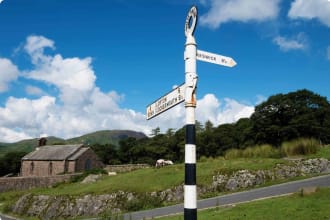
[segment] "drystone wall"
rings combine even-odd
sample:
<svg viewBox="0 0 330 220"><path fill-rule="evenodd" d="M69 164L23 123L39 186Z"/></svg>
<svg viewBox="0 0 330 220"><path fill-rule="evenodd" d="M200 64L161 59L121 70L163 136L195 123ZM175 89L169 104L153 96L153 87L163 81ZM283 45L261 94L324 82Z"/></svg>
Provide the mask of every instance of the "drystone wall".
<svg viewBox="0 0 330 220"><path fill-rule="evenodd" d="M124 164L122 165L107 165L104 169L108 171L109 172L117 172L115 173L129 172L134 170L146 168L150 168L151 166L148 164Z"/></svg>
<svg viewBox="0 0 330 220"><path fill-rule="evenodd" d="M183 202L183 184L173 188L158 192L147 193L144 195L121 191L115 193L103 195L87 195L75 197L71 196L55 196L35 195L29 194L22 197L17 201L12 210L16 214L28 216L34 216L43 219L54 219L83 216L97 216L99 217L108 212L113 213L118 213L127 210L127 205L140 199L152 198L160 200L162 202ZM219 173L213 177L212 185L197 188L199 195L209 192L234 191L242 188L253 187L264 183L268 181L312 174L329 173L330 169L330 162L326 159L320 159L298 160L292 162L292 166L279 164L274 168L270 170L259 170L255 171L243 170L236 171L231 174L223 174Z"/></svg>
<svg viewBox="0 0 330 220"><path fill-rule="evenodd" d="M23 190L30 189L38 187L50 187L58 183L63 182L69 181L72 177L80 174L69 174L67 175L48 176L40 177L10 177L0 178L0 192L4 192L14 190Z"/></svg>

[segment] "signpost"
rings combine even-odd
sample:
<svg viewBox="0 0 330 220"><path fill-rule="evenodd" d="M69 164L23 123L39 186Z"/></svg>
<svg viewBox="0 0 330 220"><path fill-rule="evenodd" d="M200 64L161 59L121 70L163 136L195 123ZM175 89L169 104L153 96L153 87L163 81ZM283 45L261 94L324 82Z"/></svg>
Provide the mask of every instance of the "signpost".
<svg viewBox="0 0 330 220"><path fill-rule="evenodd" d="M197 22L197 8L193 6L188 13L185 24L185 33L186 39L184 56L185 64L185 83L157 100L147 107L147 119L150 119L158 115L180 103L185 101L186 117L186 124L185 163L184 198L184 220L197 220L197 199L196 176L196 143L195 139L196 133L195 123L196 93L197 83L198 77L196 71L196 59L203 61L225 66L232 67L236 65L236 63L232 58L208 52L197 50L197 45L194 37L194 33Z"/></svg>
<svg viewBox="0 0 330 220"><path fill-rule="evenodd" d="M197 60L198 60L211 63L225 66L230 67L232 67L236 65L236 62L230 57L228 57L212 53L199 50L197 50Z"/></svg>
<svg viewBox="0 0 330 220"><path fill-rule="evenodd" d="M147 120L148 120L177 105L178 104L182 103L184 100L185 84L181 84L183 85L177 87L173 90L167 94L163 96L148 106L147 107Z"/></svg>

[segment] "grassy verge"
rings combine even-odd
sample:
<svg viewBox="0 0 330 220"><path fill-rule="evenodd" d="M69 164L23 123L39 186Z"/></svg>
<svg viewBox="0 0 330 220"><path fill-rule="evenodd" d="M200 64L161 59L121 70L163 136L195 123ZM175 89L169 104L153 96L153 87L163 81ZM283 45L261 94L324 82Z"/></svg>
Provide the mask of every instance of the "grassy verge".
<svg viewBox="0 0 330 220"><path fill-rule="evenodd" d="M142 193L147 192L160 191L174 187L184 183L184 164L177 164L175 165L158 169L154 168L142 169L127 173L122 173L115 176L104 176L95 183L83 184L79 182L60 184L53 188L40 188L27 191L20 191L1 193L0 196L0 203L2 203L0 210L6 212L6 209L16 202L19 197L27 193L32 193L38 195L62 195L81 196L87 194L106 194L119 191L120 190L128 192ZM205 158L197 163L197 182L199 186L212 184L212 176L219 173L226 174L230 174L235 171L244 169L251 170L264 170L273 168L277 164L282 163L290 163L290 160L269 158L238 158L228 160L222 157L218 158ZM316 154L305 156L307 158L314 158L321 157L330 159L330 146L320 149ZM286 182L291 181L288 179L265 183L268 185L275 184L281 182ZM203 198L215 196L215 193L213 194L203 195ZM294 179L299 179L303 177L298 177Z"/></svg>
<svg viewBox="0 0 330 220"><path fill-rule="evenodd" d="M299 193L289 196L257 201L226 207L221 207L200 211L198 213L198 219L216 220L221 219L228 219L235 220L241 219L248 220L265 219L269 220L288 219L294 220L295 219L299 220L322 219L329 219L330 213L330 206L329 202L330 194L330 188L323 188L312 194L303 196ZM182 214L177 216L158 218L161 220L183 220Z"/></svg>
<svg viewBox="0 0 330 220"><path fill-rule="evenodd" d="M35 194L52 195L73 195L96 194L102 194L114 192L120 190L130 192L138 192L136 193L159 191L167 189L183 184L184 178L184 164L179 164L158 169L154 168L143 169L121 174L114 176L105 176L97 182L88 184L81 184L80 182L74 183L59 184L57 187L51 188L43 188L33 189L29 191ZM226 160L223 158L219 158L215 159L209 159L203 162L197 163L197 177L199 185L209 185L212 181L212 176L220 172L223 173L231 173L238 170L245 169L253 170L262 169L269 169L273 167L278 163L286 163L287 161L280 159L259 158L251 159L240 158L233 160Z"/></svg>

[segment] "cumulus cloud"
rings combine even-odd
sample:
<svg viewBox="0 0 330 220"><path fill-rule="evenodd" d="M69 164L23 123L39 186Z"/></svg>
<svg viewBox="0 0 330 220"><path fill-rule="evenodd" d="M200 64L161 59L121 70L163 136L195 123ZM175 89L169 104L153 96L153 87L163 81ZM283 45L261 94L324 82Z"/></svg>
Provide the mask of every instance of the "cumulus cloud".
<svg viewBox="0 0 330 220"><path fill-rule="evenodd" d="M213 28L217 28L223 23L234 21L246 22L253 21L264 21L276 18L279 12L279 4L280 0L256 0L252 1L242 0L211 0L211 7L207 14L203 15L200 20L201 24Z"/></svg>
<svg viewBox="0 0 330 220"><path fill-rule="evenodd" d="M254 106L247 105L240 103L233 99L227 98L220 100L213 94L207 94L197 101L197 105L195 118L203 124L207 121L211 121L215 127L216 126L227 123L233 123L242 118L249 118L254 111ZM161 131L165 132L169 128L182 128L185 124L185 112L184 105L178 105L178 106L162 114L151 120L152 124L149 126L160 127Z"/></svg>
<svg viewBox="0 0 330 220"><path fill-rule="evenodd" d="M0 58L0 93L6 91L7 91L9 83L17 79L19 72L18 68L9 60L5 58Z"/></svg>
<svg viewBox="0 0 330 220"><path fill-rule="evenodd" d="M21 76L49 86L54 86L59 93L54 96L48 96L39 88L32 86L26 86L25 90L30 95L43 95L42 97L33 99L9 97L4 107L0 108L0 123L3 135L0 135L0 141L9 141L18 140L25 137L38 137L43 133L64 138L68 138L89 132L102 129L131 129L145 132L150 129L145 122L145 116L141 113L136 112L130 109L124 109L120 108L119 103L123 100L123 95L118 94L114 91L107 92L103 92L95 84L96 76L91 65L92 61L91 57L83 58L76 57L66 58L59 54L47 55L45 48L55 49L55 42L42 36L29 36L27 39L23 48L30 57L31 61L34 66L31 70L24 70ZM16 135L16 139L12 138Z"/></svg>
<svg viewBox="0 0 330 220"><path fill-rule="evenodd" d="M25 87L25 90L28 95L34 95L38 96L45 95L45 92L41 89L37 87L28 85L28 86Z"/></svg>
<svg viewBox="0 0 330 220"><path fill-rule="evenodd" d="M307 48L307 40L305 36L305 34L301 33L296 36L290 39L285 37L279 36L275 37L273 40L274 43L279 46L282 51L299 50L303 50Z"/></svg>
<svg viewBox="0 0 330 220"><path fill-rule="evenodd" d="M288 16L293 19L299 19L297 18L308 19L316 19L318 20L325 25L329 27L330 27L330 2L327 0L295 0L295 1L291 3L291 7L288 13Z"/></svg>
<svg viewBox="0 0 330 220"><path fill-rule="evenodd" d="M24 133L24 131L15 131L15 130L3 127L0 127L0 135L2 138L1 137L0 141L13 142L15 142L19 140L27 139L34 138Z"/></svg>
<svg viewBox="0 0 330 220"><path fill-rule="evenodd" d="M24 49L29 55L34 66L31 70L26 70L18 77L24 77L41 85L55 87L59 94L48 95L38 87L29 85L25 87L27 94L39 96L33 99L9 97L0 109L0 142L12 142L27 138L38 137L42 134L64 138L79 136L92 131L110 129L129 129L143 132L148 135L153 128L160 127L164 132L169 128L182 128L185 123L185 111L183 103L147 122L145 114L133 110L120 107L120 103L124 100L124 96L114 91L103 92L95 83L96 75L92 67L92 59L75 57L66 58L59 54L47 55L45 48L55 49L55 43L51 40L41 36L30 36L25 43ZM196 111L196 119L203 123L209 119L215 125L234 122L241 117L249 117L254 108L228 98L220 101L213 94L208 94L198 101L198 107ZM9 60L1 61L12 67L17 78L18 70Z"/></svg>
<svg viewBox="0 0 330 220"><path fill-rule="evenodd" d="M251 116L254 111L254 106L247 105L239 102L235 100L228 98L224 98L223 100L219 100L214 94L206 94L202 99L197 102L198 107L196 111L197 120L202 122L211 121L214 125L219 126L217 125L228 123L232 123L237 121L241 118L247 118Z"/></svg>

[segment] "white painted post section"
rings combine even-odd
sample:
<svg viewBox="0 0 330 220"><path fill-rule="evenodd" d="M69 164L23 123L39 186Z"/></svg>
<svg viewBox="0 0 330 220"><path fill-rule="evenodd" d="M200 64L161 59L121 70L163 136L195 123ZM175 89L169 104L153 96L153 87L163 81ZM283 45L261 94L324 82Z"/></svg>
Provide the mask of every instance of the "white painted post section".
<svg viewBox="0 0 330 220"><path fill-rule="evenodd" d="M185 27L186 42L185 47L184 57L185 63L185 82L186 86L185 95L186 121L186 133L185 156L185 174L184 197L184 220L197 220L197 199L196 176L196 149L195 138L196 134L195 125L196 92L197 85L197 81L198 77L196 73L196 62L197 46L193 35L196 23L197 23L197 9L194 5L190 10L187 17Z"/></svg>

